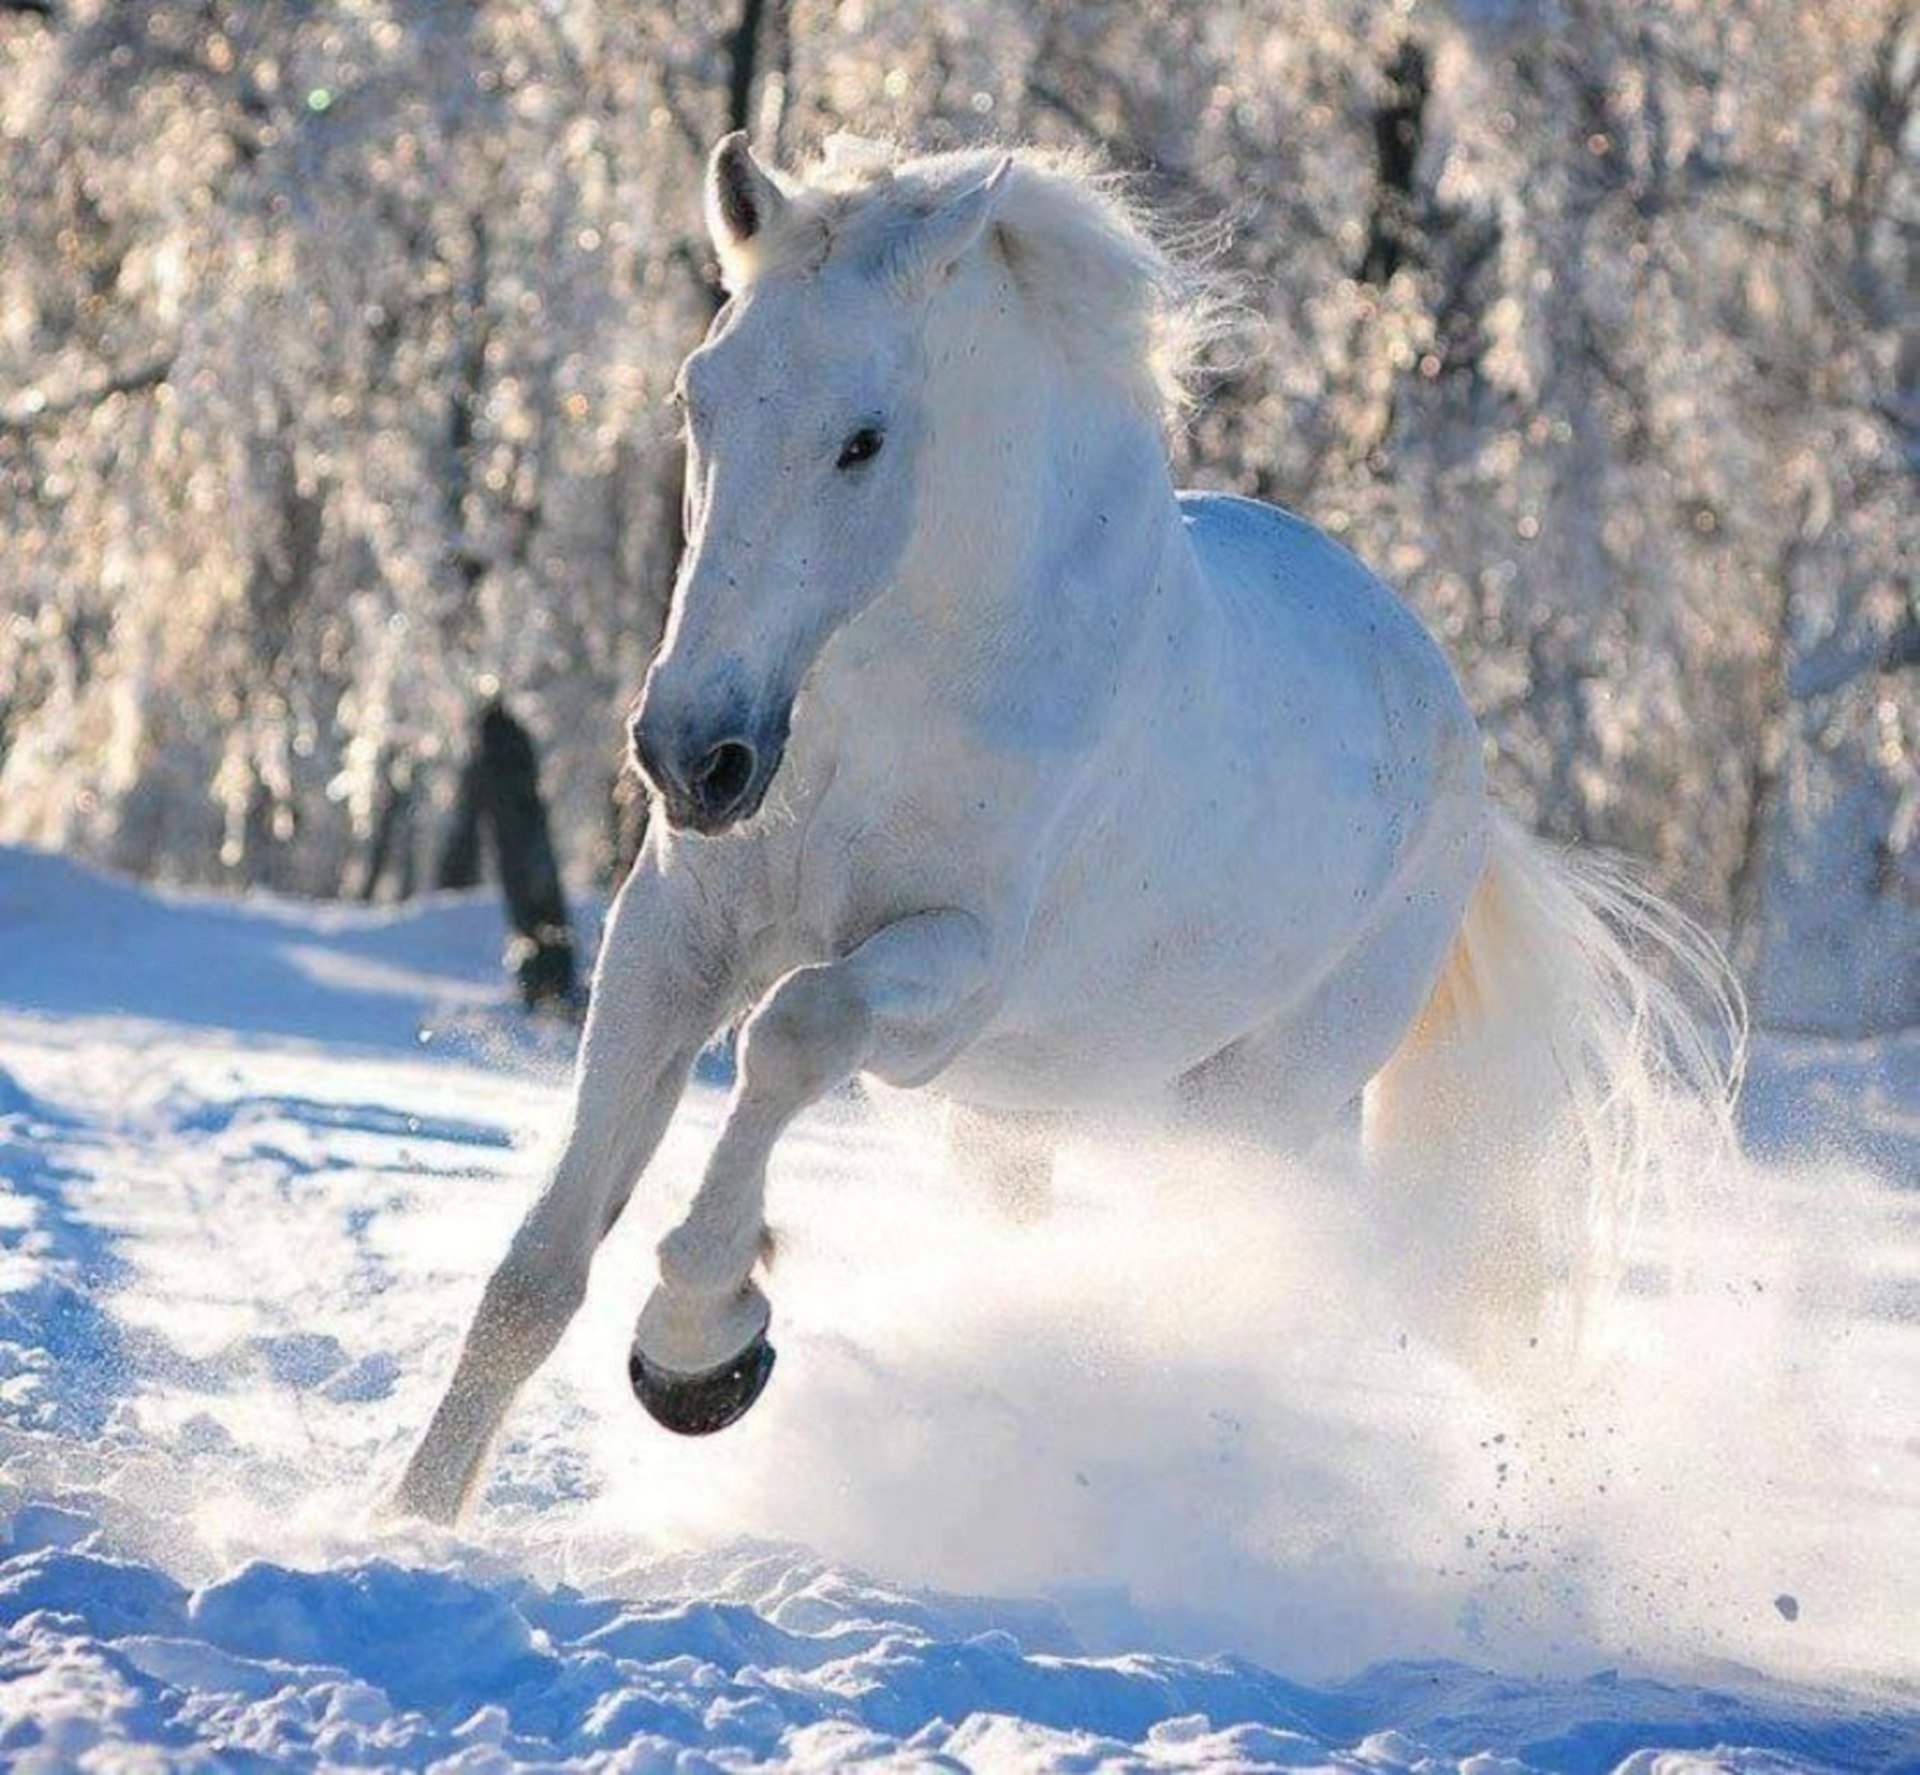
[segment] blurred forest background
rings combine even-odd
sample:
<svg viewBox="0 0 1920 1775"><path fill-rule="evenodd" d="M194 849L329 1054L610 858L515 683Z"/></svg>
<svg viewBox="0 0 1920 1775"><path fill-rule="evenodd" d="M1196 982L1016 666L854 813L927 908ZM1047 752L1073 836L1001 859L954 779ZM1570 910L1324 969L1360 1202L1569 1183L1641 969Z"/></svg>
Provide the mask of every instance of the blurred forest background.
<svg viewBox="0 0 1920 1775"><path fill-rule="evenodd" d="M666 389L715 302L698 205L703 151L734 122L786 165L838 129L936 147L1001 137L1094 147L1234 276L1245 313L1175 451L1183 481L1276 499L1330 528L1402 590L1444 638L1491 737L1499 789L1537 827L1639 853L1659 884L1731 939L1766 1020L1848 1032L1920 1022L1920 510L1920 12L1895 0L1271 0L1186 6L1162 0L0 0L0 833L166 880L374 897L426 880L481 702L496 687L537 735L562 858L577 878L617 871L636 831L621 722L657 635L678 549L678 460Z"/></svg>

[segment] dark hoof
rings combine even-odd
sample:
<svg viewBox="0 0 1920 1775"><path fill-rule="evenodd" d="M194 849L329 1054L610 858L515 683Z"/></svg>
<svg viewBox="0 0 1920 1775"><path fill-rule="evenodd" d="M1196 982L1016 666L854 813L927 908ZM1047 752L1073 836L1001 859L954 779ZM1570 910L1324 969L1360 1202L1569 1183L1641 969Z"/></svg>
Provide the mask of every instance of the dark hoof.
<svg viewBox="0 0 1920 1775"><path fill-rule="evenodd" d="M684 1436L703 1436L722 1430L737 1421L753 1406L765 1387L774 1365L776 1353L763 1334L729 1363L701 1374L679 1375L649 1364L636 1348L630 1353L629 1372L635 1395L650 1415L666 1429Z"/></svg>

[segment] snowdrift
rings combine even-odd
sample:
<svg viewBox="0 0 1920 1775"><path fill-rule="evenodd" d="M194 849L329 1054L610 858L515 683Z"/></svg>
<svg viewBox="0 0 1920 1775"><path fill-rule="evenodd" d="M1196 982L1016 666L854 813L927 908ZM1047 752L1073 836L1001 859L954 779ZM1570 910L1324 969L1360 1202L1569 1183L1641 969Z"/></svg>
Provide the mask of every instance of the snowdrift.
<svg viewBox="0 0 1920 1775"><path fill-rule="evenodd" d="M679 1444L651 1429L626 1392L623 1357L653 1238L694 1178L718 1112L717 1070L697 1091L599 1267L588 1307L514 1416L476 1518L455 1538L380 1519L374 1507L424 1416L472 1299L535 1181L561 1112L566 1042L506 1009L497 914L483 897L368 911L153 895L30 851L0 854L0 1761L51 1770L143 1751L146 1766L619 1767L887 1762L1005 1767L1454 1767L1483 1754L1546 1770L1647 1769L1662 1748L1730 1769L1892 1768L1920 1761L1920 1422L1920 1037L1863 1045L1763 1042L1739 1174L1705 1179L1688 1292L1669 1291L1672 1228L1650 1227L1603 1374L1491 1397L1424 1343L1411 1310L1420 1279L1386 1262L1337 1163L1305 1167L1177 1149L1071 1154L1057 1211L1037 1228L1011 1228L964 1192L911 1112L847 1099L799 1127L776 1164L778 1379L754 1417L712 1442Z"/></svg>

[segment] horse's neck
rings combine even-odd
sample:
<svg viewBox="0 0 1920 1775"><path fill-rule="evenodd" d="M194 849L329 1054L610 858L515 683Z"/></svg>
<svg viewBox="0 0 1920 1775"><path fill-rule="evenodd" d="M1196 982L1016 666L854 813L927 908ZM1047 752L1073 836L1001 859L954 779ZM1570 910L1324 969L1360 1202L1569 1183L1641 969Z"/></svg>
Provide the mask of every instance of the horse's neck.
<svg viewBox="0 0 1920 1775"><path fill-rule="evenodd" d="M1077 387L1062 376L1035 374L1003 392L995 431L969 452L969 465L996 465L993 477L956 473L954 485L934 488L930 518L907 562L898 593L912 633L903 639L940 682L963 689L972 684L1007 691L1032 681L1054 702L1099 694L1102 680L1110 684L1154 604L1191 565L1159 430L1117 389Z"/></svg>
<svg viewBox="0 0 1920 1775"><path fill-rule="evenodd" d="M1118 389L1085 386L1016 341L988 340L933 366L936 443L925 466L919 521L892 588L832 643L809 684L810 715L795 732L809 735L796 781L796 806L835 779L885 781L894 792L923 793L915 766L945 777L1018 753L1053 755L1093 747L1106 729L1150 706L1165 675L1164 639L1188 619L1166 617L1167 603L1188 603L1196 575L1157 426Z"/></svg>

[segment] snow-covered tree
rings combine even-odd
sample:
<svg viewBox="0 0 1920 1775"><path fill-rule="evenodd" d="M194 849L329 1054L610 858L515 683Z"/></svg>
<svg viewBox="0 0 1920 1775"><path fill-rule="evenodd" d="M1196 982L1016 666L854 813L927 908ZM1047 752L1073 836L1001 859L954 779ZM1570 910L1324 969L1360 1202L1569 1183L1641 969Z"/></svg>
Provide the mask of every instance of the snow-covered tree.
<svg viewBox="0 0 1920 1775"><path fill-rule="evenodd" d="M736 120L789 160L841 129L933 146L1008 136L1087 146L1130 174L1233 288L1240 315L1176 449L1186 476L1297 506L1399 583L1446 639L1490 734L1501 791L1540 825L1647 855L1660 883L1737 939L1766 1015L1832 1027L1920 1018L1920 903L1915 333L1920 22L1909 0L1560 0L1551 5L1274 0L1210 8L1097 0L730 0L728 5L340 0L68 0L0 20L0 830L162 876L351 892L395 796L409 797L419 846L450 800L473 712L498 689L541 736L562 846L573 868L605 872L621 855L620 714L640 682L678 550L677 453L662 394L713 300L696 207L702 149Z"/></svg>

